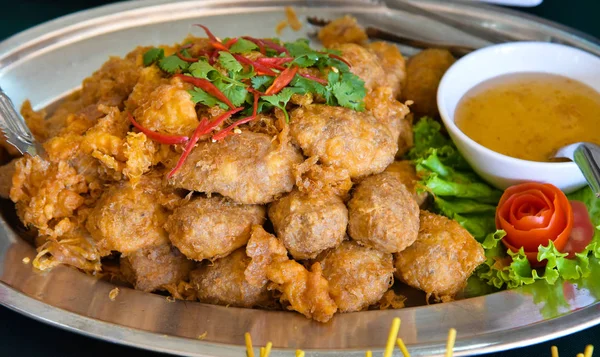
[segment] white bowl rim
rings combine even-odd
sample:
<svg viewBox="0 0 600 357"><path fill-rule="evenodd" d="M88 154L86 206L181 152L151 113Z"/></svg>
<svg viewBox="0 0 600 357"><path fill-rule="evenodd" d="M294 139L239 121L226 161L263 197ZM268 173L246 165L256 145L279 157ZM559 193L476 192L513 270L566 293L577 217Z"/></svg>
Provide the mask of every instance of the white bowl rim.
<svg viewBox="0 0 600 357"><path fill-rule="evenodd" d="M455 123L451 118L446 108L442 103L442 95L451 88L449 81L450 75L454 72L464 63L468 60L486 54L499 48L515 48L520 49L530 47L547 47L557 49L555 50L570 51L584 56L596 58L600 62L600 58L586 51L571 46L555 43L536 41L519 41L493 45L479 49L470 53L456 61L445 73L440 82L438 88L436 101L441 118L448 131L452 130L454 134L458 136L460 140L490 156L505 163L511 163L523 165L528 165L534 169L573 169L578 168L575 162L571 161L567 162L543 162L526 160L502 154L488 148L477 142L465 134ZM526 72L508 72L505 74L518 73L524 73ZM533 71L527 73L532 73Z"/></svg>

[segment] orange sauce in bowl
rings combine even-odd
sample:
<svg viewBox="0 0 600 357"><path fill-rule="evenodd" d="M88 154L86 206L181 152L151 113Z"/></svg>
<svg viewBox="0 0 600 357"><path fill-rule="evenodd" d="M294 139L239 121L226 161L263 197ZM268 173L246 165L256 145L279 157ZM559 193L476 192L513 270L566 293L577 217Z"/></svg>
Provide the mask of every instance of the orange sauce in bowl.
<svg viewBox="0 0 600 357"><path fill-rule="evenodd" d="M516 73L493 78L474 87L459 102L455 114L455 122L459 129L472 139L484 146L499 153L524 160L548 162L550 158L560 147L580 141L585 141L600 144L600 94L585 84L569 78L557 75L544 73Z"/></svg>

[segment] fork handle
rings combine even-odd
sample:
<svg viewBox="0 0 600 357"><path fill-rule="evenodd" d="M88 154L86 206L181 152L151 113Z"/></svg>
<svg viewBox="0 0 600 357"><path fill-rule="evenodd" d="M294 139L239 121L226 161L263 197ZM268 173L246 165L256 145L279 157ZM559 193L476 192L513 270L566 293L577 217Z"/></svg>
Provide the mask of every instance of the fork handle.
<svg viewBox="0 0 600 357"><path fill-rule="evenodd" d="M593 192L598 197L600 197L600 147L590 143L583 143L574 150L573 156L573 160L578 166Z"/></svg>
<svg viewBox="0 0 600 357"><path fill-rule="evenodd" d="M14 146L23 154L27 152L31 154L35 154L35 139L22 117L16 110L12 101L0 87L0 128L4 134L8 142Z"/></svg>

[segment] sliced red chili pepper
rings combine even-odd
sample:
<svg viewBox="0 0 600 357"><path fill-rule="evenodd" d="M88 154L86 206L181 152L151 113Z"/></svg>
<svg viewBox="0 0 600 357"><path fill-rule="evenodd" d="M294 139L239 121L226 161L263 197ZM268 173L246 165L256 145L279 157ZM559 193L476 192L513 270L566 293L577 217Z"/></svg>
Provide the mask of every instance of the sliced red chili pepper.
<svg viewBox="0 0 600 357"><path fill-rule="evenodd" d="M261 93L251 88L248 88L249 91L253 93L253 112L251 116L241 119L232 124L226 128L222 130L213 136L213 139L217 141L221 140L231 134L231 131L237 127L248 122L252 121L257 118L258 103Z"/></svg>
<svg viewBox="0 0 600 357"><path fill-rule="evenodd" d="M209 56L209 64L211 64L212 65L216 63L218 55L219 50L214 50Z"/></svg>
<svg viewBox="0 0 600 357"><path fill-rule="evenodd" d="M202 134L207 134L209 133L215 128L221 124L227 119L233 115L234 114L239 112L245 108L241 107L238 107L240 108L236 108L224 113L219 116L214 120L210 122L206 122L204 125L200 124L203 126L202 131L201 129Z"/></svg>
<svg viewBox="0 0 600 357"><path fill-rule="evenodd" d="M268 39L261 39L266 46L271 48L274 50L279 52L280 53L285 53L289 55L290 55L289 51L283 46L280 45Z"/></svg>
<svg viewBox="0 0 600 357"><path fill-rule="evenodd" d="M279 92L291 82L298 70L298 67L294 66L288 68L281 72L279 76L275 79L272 85L266 90L265 95L271 95L276 94Z"/></svg>
<svg viewBox="0 0 600 357"><path fill-rule="evenodd" d="M262 57L264 58L259 58L255 61L268 66L272 65L279 66L280 66L286 63L292 62L295 58L287 57Z"/></svg>
<svg viewBox="0 0 600 357"><path fill-rule="evenodd" d="M173 77L179 77L182 81L193 84L195 86L202 89L227 105L231 108L236 108L227 97L213 84L208 80L185 75L181 74L177 74Z"/></svg>
<svg viewBox="0 0 600 357"><path fill-rule="evenodd" d="M190 140L185 147L176 165L169 173L167 177L170 179L183 165L186 159L189 155L199 139L202 134L201 131L203 122L206 122L206 118L203 118L202 120L195 130Z"/></svg>
<svg viewBox="0 0 600 357"><path fill-rule="evenodd" d="M342 57L338 55L329 53L328 56L330 57L338 60L341 61L347 65L349 66L347 67L352 67L350 63Z"/></svg>
<svg viewBox="0 0 600 357"><path fill-rule="evenodd" d="M180 144L188 141L188 136L181 136L165 134L159 133L143 127L134 119L131 113L127 113L129 121L131 122L134 127L151 139L160 143L170 145L176 144Z"/></svg>
<svg viewBox="0 0 600 357"><path fill-rule="evenodd" d="M266 53L265 45L264 42L258 39L251 37L247 36L243 36L242 38L254 43L255 44L259 47L259 50L261 54L265 55Z"/></svg>
<svg viewBox="0 0 600 357"><path fill-rule="evenodd" d="M243 56L238 54L234 54L233 56L240 62L254 67L258 74L265 75L273 76L277 76L278 75L269 68L257 62L251 60Z"/></svg>
<svg viewBox="0 0 600 357"><path fill-rule="evenodd" d="M298 73L298 75L317 82L323 85L327 85L328 84L327 80L321 78L305 73Z"/></svg>
<svg viewBox="0 0 600 357"><path fill-rule="evenodd" d="M196 24L194 25L200 27L204 30L210 41L217 42L221 43L220 42L209 29L205 26L201 24Z"/></svg>
<svg viewBox="0 0 600 357"><path fill-rule="evenodd" d="M229 39L226 43L225 41L224 46L228 49L230 49L232 45L236 43L238 40L238 38L233 38Z"/></svg>
<svg viewBox="0 0 600 357"><path fill-rule="evenodd" d="M178 51L177 53L176 51L176 56L180 59L186 62L193 63L198 61L199 59L197 58L187 57L182 54Z"/></svg>
<svg viewBox="0 0 600 357"><path fill-rule="evenodd" d="M185 49L189 49L189 48L193 47L193 43L189 43L187 44L186 44L180 47L180 51Z"/></svg>

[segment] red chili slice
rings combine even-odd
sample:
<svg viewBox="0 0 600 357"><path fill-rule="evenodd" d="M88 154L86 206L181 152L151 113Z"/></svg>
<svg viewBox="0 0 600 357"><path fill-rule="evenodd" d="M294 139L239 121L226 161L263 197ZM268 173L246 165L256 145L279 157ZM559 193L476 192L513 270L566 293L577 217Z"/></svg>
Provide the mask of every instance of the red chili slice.
<svg viewBox="0 0 600 357"><path fill-rule="evenodd" d="M263 75L273 76L277 76L277 73L274 72L269 68L257 62L251 60L241 55L237 54L233 54L234 58L236 58L238 61L243 63L254 67L258 74Z"/></svg>
<svg viewBox="0 0 600 357"><path fill-rule="evenodd" d="M298 70L298 67L293 66L288 68L281 72L279 76L275 80L271 86L266 90L265 95L273 95L278 93L292 81Z"/></svg>
<svg viewBox="0 0 600 357"><path fill-rule="evenodd" d="M189 140L187 136L179 136L159 133L143 127L134 119L131 113L127 113L129 121L131 122L134 127L151 139L160 143L169 145L180 144L184 143Z"/></svg>
<svg viewBox="0 0 600 357"><path fill-rule="evenodd" d="M305 73L299 73L297 74L303 77L317 82L323 85L327 85L328 84L327 80L322 79L318 77Z"/></svg>
<svg viewBox="0 0 600 357"><path fill-rule="evenodd" d="M295 58L287 57L264 57L256 59L258 60L255 61L258 62L267 66L272 66L270 65L276 66L280 66L286 63L292 62Z"/></svg>
<svg viewBox="0 0 600 357"><path fill-rule="evenodd" d="M198 78L181 74L177 74L173 77L179 77L182 81L193 84L195 86L202 89L208 93L224 103L233 109L235 107L227 97L213 84L208 80L202 78Z"/></svg>
<svg viewBox="0 0 600 357"><path fill-rule="evenodd" d="M180 59L186 62L188 62L193 63L198 61L200 59L196 58L188 57L182 55L180 51L176 52L176 56Z"/></svg>
<svg viewBox="0 0 600 357"><path fill-rule="evenodd" d="M329 53L328 56L330 57L338 60L341 61L347 65L349 66L347 67L352 67L350 63L342 57L338 55Z"/></svg>
<svg viewBox="0 0 600 357"><path fill-rule="evenodd" d="M265 44L261 40L246 36L241 37L252 42L258 46L259 48L260 53L264 55L266 54Z"/></svg>
<svg viewBox="0 0 600 357"><path fill-rule="evenodd" d="M257 116L258 105L258 101L261 93L250 88L249 89L253 94L253 112L251 116L241 119L232 124L226 128L222 130L213 136L213 139L217 141L221 140L230 135L234 128L236 127L254 120Z"/></svg>

